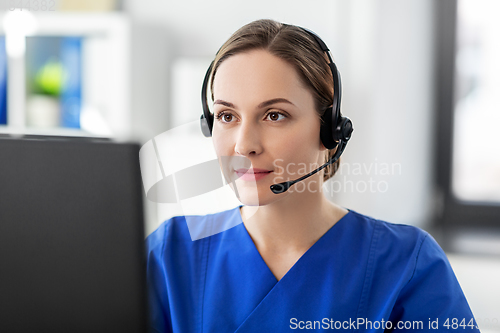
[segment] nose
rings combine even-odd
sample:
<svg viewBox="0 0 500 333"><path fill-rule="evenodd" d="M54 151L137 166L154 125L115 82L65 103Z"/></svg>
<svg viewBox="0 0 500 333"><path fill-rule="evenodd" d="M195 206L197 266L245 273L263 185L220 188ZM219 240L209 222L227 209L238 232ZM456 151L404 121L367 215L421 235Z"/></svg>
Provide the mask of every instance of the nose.
<svg viewBox="0 0 500 333"><path fill-rule="evenodd" d="M261 154L263 149L261 140L261 136L257 126L255 126L248 121L246 122L243 121L239 127L234 150L239 155L245 156L245 157L258 155Z"/></svg>

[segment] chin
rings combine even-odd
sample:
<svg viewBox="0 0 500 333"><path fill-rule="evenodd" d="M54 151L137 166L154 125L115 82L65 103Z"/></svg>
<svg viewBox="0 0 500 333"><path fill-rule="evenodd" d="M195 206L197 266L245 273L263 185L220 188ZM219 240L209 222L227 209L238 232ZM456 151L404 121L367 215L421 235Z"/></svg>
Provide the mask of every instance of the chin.
<svg viewBox="0 0 500 333"><path fill-rule="evenodd" d="M258 186L253 182L246 182L236 181L237 192L234 188L232 184L230 185L238 199L243 205L250 206L264 206L269 204L277 200L280 196L273 193L270 189L270 185L266 184L259 184Z"/></svg>

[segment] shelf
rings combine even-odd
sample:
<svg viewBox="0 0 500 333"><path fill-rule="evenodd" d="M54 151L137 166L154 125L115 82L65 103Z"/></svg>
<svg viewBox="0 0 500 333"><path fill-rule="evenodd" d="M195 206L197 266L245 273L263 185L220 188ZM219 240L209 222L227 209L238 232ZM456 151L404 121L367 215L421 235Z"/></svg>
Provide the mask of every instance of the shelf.
<svg viewBox="0 0 500 333"><path fill-rule="evenodd" d="M0 127L0 133L16 134L51 135L87 136L97 137L86 130L75 130L68 128L53 128L49 130L30 127L27 119L26 50L26 37L83 37L81 48L82 65L81 98L81 109L92 110L99 116L108 131L98 137L106 136L109 131L109 137L120 138L130 136L131 130L130 91L130 23L127 14L114 12L110 13L41 12L16 11L0 13L0 35L5 34L7 39L17 42L23 40L24 45L22 53L7 52L8 75L7 80L7 125ZM24 26L32 26L31 30L24 32ZM100 133L88 128L89 131Z"/></svg>
<svg viewBox="0 0 500 333"><path fill-rule="evenodd" d="M41 135L54 136L77 137L102 138L110 138L108 137L100 136L81 129L63 128L33 128L27 127L19 128L11 126L0 125L0 135L22 136L23 135Z"/></svg>
<svg viewBox="0 0 500 333"><path fill-rule="evenodd" d="M35 23L35 30L34 34L40 36L67 36L80 35L84 36L91 35L103 35L111 33L117 33L122 34L123 31L128 30L128 15L121 13L79 13L69 12L65 13L59 12L35 12L25 11L21 13L26 13L34 19ZM11 13L20 13L20 11L8 12L0 13L0 22L4 22L5 18ZM5 33L4 24L0 24L0 35Z"/></svg>

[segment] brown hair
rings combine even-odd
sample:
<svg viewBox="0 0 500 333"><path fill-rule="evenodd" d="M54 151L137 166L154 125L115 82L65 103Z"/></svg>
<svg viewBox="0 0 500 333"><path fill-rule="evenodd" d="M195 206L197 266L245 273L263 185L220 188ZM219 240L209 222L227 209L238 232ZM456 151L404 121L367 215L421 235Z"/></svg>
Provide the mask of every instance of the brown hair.
<svg viewBox="0 0 500 333"><path fill-rule="evenodd" d="M222 45L215 58L211 74L210 88L213 96L213 83L216 72L222 62L230 56L255 49L264 49L291 64L297 71L303 82L312 92L318 116L322 116L327 108L333 104L333 79L331 71L328 65L328 59L319 46L317 41L308 33L296 26L279 23L273 20L264 19L251 22L238 30ZM332 177L339 167L340 159L332 165L327 166L324 170L324 182ZM332 157L337 149L331 149L326 155L325 162Z"/></svg>

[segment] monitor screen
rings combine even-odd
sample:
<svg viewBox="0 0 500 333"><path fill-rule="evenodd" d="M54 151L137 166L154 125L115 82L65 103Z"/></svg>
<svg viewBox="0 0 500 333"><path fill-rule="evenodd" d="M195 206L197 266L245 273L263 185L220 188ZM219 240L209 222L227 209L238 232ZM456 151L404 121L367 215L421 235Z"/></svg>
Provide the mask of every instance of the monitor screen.
<svg viewBox="0 0 500 333"><path fill-rule="evenodd" d="M146 332L146 302L143 212L139 160L139 145L101 140L33 136L20 138L0 137L0 332Z"/></svg>

